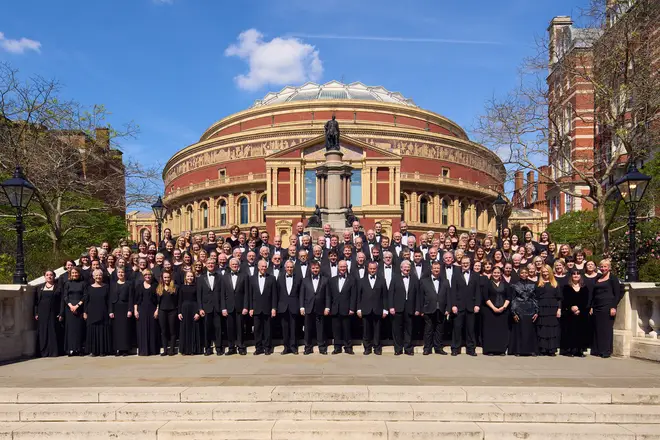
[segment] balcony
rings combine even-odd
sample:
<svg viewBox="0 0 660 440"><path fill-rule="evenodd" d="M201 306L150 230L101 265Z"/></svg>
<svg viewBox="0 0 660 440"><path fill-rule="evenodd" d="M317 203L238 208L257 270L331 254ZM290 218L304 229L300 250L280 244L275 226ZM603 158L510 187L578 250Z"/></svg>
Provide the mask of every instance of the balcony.
<svg viewBox="0 0 660 440"><path fill-rule="evenodd" d="M460 179L445 177L441 175L423 174L417 172L413 173L409 173L401 172L400 176L401 182L408 182L428 184L436 186L443 186L454 192L459 189L464 190L477 192L480 194L489 194L494 198L498 196L498 191L492 188L496 185L482 185Z"/></svg>
<svg viewBox="0 0 660 440"><path fill-rule="evenodd" d="M227 189L241 185L249 185L257 183L266 183L266 173L248 173L247 175L233 176L227 176L216 179L206 181L195 184L191 184L182 188L175 188L173 191L169 192L163 200L164 203L171 203L185 197L199 192L206 191Z"/></svg>

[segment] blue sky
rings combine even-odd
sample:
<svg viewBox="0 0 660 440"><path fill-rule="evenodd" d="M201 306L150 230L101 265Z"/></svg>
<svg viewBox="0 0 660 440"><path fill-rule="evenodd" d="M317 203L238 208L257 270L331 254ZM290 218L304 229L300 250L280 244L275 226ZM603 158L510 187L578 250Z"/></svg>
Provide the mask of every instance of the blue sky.
<svg viewBox="0 0 660 440"><path fill-rule="evenodd" d="M57 79L65 86L64 94L86 104L105 104L111 112L114 125L134 120L140 127L139 138L123 141L124 153L147 163L163 163L176 151L196 141L210 124L230 114L246 108L269 91L279 91L285 83L300 84L311 78L323 83L334 79L383 86L413 99L420 106L452 119L469 130L488 98L513 88L521 59L535 52L534 38L544 34L551 18L557 15L578 15L588 0L555 0L455 1L443 0L409 1L272 0L266 1L182 0L25 0L4 5L0 20L0 61L7 61L25 76L35 74Z"/></svg>

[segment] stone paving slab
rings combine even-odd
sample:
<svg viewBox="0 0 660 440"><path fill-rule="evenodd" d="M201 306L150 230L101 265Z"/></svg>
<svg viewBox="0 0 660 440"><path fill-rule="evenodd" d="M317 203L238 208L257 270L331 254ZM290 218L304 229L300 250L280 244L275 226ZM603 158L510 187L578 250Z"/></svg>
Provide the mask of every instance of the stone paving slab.
<svg viewBox="0 0 660 440"><path fill-rule="evenodd" d="M99 403L99 393L106 390L106 388L68 387L70 388L34 388L18 393L17 403L46 403L55 402L78 403Z"/></svg>
<svg viewBox="0 0 660 440"><path fill-rule="evenodd" d="M593 411L595 415L596 422L601 423L636 424L637 423L654 424L660 424L660 405L582 405L587 409ZM660 432L660 425L656 427Z"/></svg>
<svg viewBox="0 0 660 440"><path fill-rule="evenodd" d="M213 412L217 405L214 403L132 403L124 406L117 410L116 420L121 421L144 421L167 420L199 420L204 421L213 420Z"/></svg>
<svg viewBox="0 0 660 440"><path fill-rule="evenodd" d="M517 423L478 423L477 424L482 430L484 434L484 440L518 440L522 439L529 440L635 440L635 434L628 430L617 425L577 424L565 424L555 423L551 424Z"/></svg>
<svg viewBox="0 0 660 440"><path fill-rule="evenodd" d="M370 401L414 402L466 402L466 393L464 389L459 387L426 386L422 387L400 386L368 386Z"/></svg>
<svg viewBox="0 0 660 440"><path fill-rule="evenodd" d="M636 440L660 440L660 430L657 425L635 424L625 424L620 426L629 431L633 432L636 436Z"/></svg>
<svg viewBox="0 0 660 440"><path fill-rule="evenodd" d="M288 387L276 387L272 394L272 401L278 401L327 402L336 402L340 401L344 402L369 401L369 392L367 386L352 386L348 387L326 386L290 386Z"/></svg>
<svg viewBox="0 0 660 440"><path fill-rule="evenodd" d="M13 440L70 440L75 439L98 440L105 440L109 438L121 440L137 439L144 440L158 440L157 430L166 423L162 422L83 422L73 423L51 422L42 422L40 423L26 423L13 431Z"/></svg>
<svg viewBox="0 0 660 440"><path fill-rule="evenodd" d="M258 422L252 421L233 421L229 422L219 421L214 421L201 423L188 421L171 421L158 430L158 440L171 440L185 438L200 440L270 440L274 421L262 421Z"/></svg>
<svg viewBox="0 0 660 440"><path fill-rule="evenodd" d="M216 404L213 413L213 419L218 420L310 420L311 416L312 402L278 402L276 403L268 402L242 403L230 402L232 403Z"/></svg>
<svg viewBox="0 0 660 440"><path fill-rule="evenodd" d="M561 391L557 388L544 388L538 387L532 388L520 387L522 388L506 387L470 387L466 389L468 402L479 402L516 403L561 403Z"/></svg>
<svg viewBox="0 0 660 440"><path fill-rule="evenodd" d="M46 422L50 421L54 422L81 421L89 422L100 421L116 421L116 411L127 404L122 403L90 404L70 404L66 403L54 404L44 404L30 405L30 407L21 411L20 415L21 421L30 422L37 421L42 422Z"/></svg>
<svg viewBox="0 0 660 440"><path fill-rule="evenodd" d="M388 432L385 422L373 421L366 422L324 421L277 421L272 430L272 440L307 440L311 439L318 440L355 440L388 439Z"/></svg>
<svg viewBox="0 0 660 440"><path fill-rule="evenodd" d="M181 392L181 402L266 402L271 401L271 395L275 387L261 386L225 386L221 387L192 387Z"/></svg>
<svg viewBox="0 0 660 440"><path fill-rule="evenodd" d="M535 423L592 423L596 421L595 411L588 408L588 407L576 404L506 404L498 403L497 405L503 412L505 422L509 422L522 423L526 422Z"/></svg>
<svg viewBox="0 0 660 440"><path fill-rule="evenodd" d="M137 403L142 402L146 403L157 402L181 402L181 393L187 389L187 387L135 387L123 388L117 387L99 393L99 402L106 402L110 403L114 402Z"/></svg>
<svg viewBox="0 0 660 440"><path fill-rule="evenodd" d="M413 410L410 404L404 403L357 402L316 402L312 404L311 415L311 420L342 420L349 421L353 420L386 421L413 421Z"/></svg>
<svg viewBox="0 0 660 440"><path fill-rule="evenodd" d="M504 413L500 407L494 404L460 403L411 403L414 414L414 421L429 421L464 422L474 422L478 421L487 422L504 421Z"/></svg>
<svg viewBox="0 0 660 440"><path fill-rule="evenodd" d="M429 422L387 422L388 436L388 440L396 440L400 439L413 440L434 440L438 439L447 440L483 440L483 433L480 427L474 423L451 423Z"/></svg>

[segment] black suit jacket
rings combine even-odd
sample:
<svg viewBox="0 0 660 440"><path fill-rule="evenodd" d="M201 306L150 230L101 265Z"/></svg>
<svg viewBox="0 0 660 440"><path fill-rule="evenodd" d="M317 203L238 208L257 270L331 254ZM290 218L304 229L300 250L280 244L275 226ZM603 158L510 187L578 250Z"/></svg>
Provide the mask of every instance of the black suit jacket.
<svg viewBox="0 0 660 440"><path fill-rule="evenodd" d="M306 264L306 271L304 276L303 277L303 272L301 267L301 263L300 261L296 261L294 265L294 273L298 275L301 279L305 278L310 278L311 276L311 263L309 259Z"/></svg>
<svg viewBox="0 0 660 440"><path fill-rule="evenodd" d="M469 279L469 283L466 284L461 268L458 271L454 270L454 279L450 291L450 306L452 307L456 306L460 312L466 310L470 312L473 310L474 306L481 306L481 284L480 275L473 271L470 271Z"/></svg>
<svg viewBox="0 0 660 440"><path fill-rule="evenodd" d="M243 309L249 309L249 290L248 275L240 270L237 275L236 288L234 289L231 276L232 274L231 270L227 270L221 278L222 282L221 287L221 297L223 301L225 309L230 313L236 311L240 314Z"/></svg>
<svg viewBox="0 0 660 440"><path fill-rule="evenodd" d="M240 266L240 271L245 273L245 274L249 276L254 276L250 274L249 264L246 259L244 262L243 260ZM253 266L254 268L254 274L255 276L258 272L258 259L256 259Z"/></svg>
<svg viewBox="0 0 660 440"><path fill-rule="evenodd" d="M265 314L270 315L273 309L277 310L278 304L278 298L276 281L273 276L266 273L264 276L264 282L263 293L260 289L259 284L260 275L257 274L249 279L250 305L249 309L254 311L254 314Z"/></svg>
<svg viewBox="0 0 660 440"><path fill-rule="evenodd" d="M208 279L207 271L204 271L197 280L197 300L200 310L204 310L205 313L210 313L215 312L220 313L224 308L224 302L221 294L222 284L221 276L216 273L213 288L211 288Z"/></svg>
<svg viewBox="0 0 660 440"><path fill-rule="evenodd" d="M329 282L329 288L331 299L331 314L334 315L349 316L349 310L356 312L357 302L357 280L349 274L347 274L341 290L339 288L339 275L331 278Z"/></svg>
<svg viewBox="0 0 660 440"><path fill-rule="evenodd" d="M419 280L411 274L409 277L409 285L407 299L406 298L406 293L405 286L402 274L399 272L393 274L392 280L388 292L388 302L389 308L394 308L397 313L404 312L411 315L420 310L419 297L418 293L419 289Z"/></svg>
<svg viewBox="0 0 660 440"><path fill-rule="evenodd" d="M313 313L323 315L325 308L330 309L331 303L331 299L327 291L328 289L328 279L321 274L320 273L318 286L315 292L311 277L303 279L301 286L299 308L304 309L306 314Z"/></svg>
<svg viewBox="0 0 660 440"><path fill-rule="evenodd" d="M360 273L357 262L353 261L351 269L349 272L355 279L357 281L358 281L363 278L361 276L360 278ZM363 267L363 277L368 274L368 264L366 261Z"/></svg>
<svg viewBox="0 0 660 440"><path fill-rule="evenodd" d="M421 295L420 300L420 311L425 314L431 314L438 310L443 314L450 311L451 307L449 305L449 294L450 288L447 280L441 277L439 278L440 282L438 292L436 292L432 276L421 279L419 286L420 286L419 294Z"/></svg>
<svg viewBox="0 0 660 440"><path fill-rule="evenodd" d="M411 262L411 275L417 279L420 280L431 276L431 269L430 264L426 261L423 260L420 262L421 266L421 276L418 276L417 271L416 263L415 262Z"/></svg>
<svg viewBox="0 0 660 440"><path fill-rule="evenodd" d="M286 274L283 268L277 281L278 299L278 305L277 309L278 313L284 313L288 311L294 314L299 314L300 303L299 298L300 290L302 282L302 279L294 273L292 287L290 293L287 289L286 282Z"/></svg>
<svg viewBox="0 0 660 440"><path fill-rule="evenodd" d="M377 274L374 286L372 289L370 282L370 275L366 274L359 282L357 305L357 309L361 311L363 315L372 313L378 315L382 315L383 310L387 309L387 291L385 279Z"/></svg>
<svg viewBox="0 0 660 440"><path fill-rule="evenodd" d="M332 272L331 264L333 264L328 260L323 260L321 264L321 272L323 275L329 279L333 277ZM335 268L335 273L338 273L338 267L339 259L336 263Z"/></svg>

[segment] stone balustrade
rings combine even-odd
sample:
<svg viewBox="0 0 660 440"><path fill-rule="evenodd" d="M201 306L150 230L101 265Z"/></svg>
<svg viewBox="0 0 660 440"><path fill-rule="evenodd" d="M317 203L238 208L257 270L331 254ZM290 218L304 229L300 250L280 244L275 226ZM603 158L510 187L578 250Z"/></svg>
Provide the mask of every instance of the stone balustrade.
<svg viewBox="0 0 660 440"><path fill-rule="evenodd" d="M652 283L638 283L626 283L625 294L618 307L615 325L614 354L618 356L639 358L649 360L660 361L660 284Z"/></svg>
<svg viewBox="0 0 660 440"><path fill-rule="evenodd" d="M36 323L33 317L33 310L35 287L31 285L0 285L0 361L4 361L33 356L36 351Z"/></svg>

